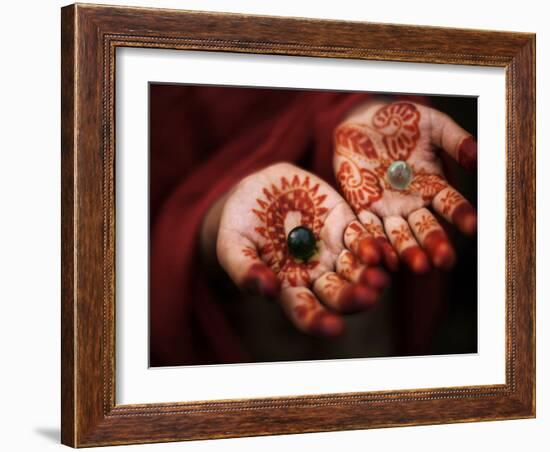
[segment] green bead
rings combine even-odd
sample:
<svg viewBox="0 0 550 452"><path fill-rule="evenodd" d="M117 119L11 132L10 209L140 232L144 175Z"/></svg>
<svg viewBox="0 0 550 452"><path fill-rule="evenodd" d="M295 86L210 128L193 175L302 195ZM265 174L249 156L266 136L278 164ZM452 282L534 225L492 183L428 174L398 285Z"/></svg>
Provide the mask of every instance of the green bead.
<svg viewBox="0 0 550 452"><path fill-rule="evenodd" d="M291 230L288 235L287 242L289 252L295 258L307 261L316 251L316 241L315 236L311 230L303 226L298 226Z"/></svg>
<svg viewBox="0 0 550 452"><path fill-rule="evenodd" d="M404 161L394 161L389 167L387 171L387 178L392 187L399 190L403 190L407 188L410 183L412 179L412 170L410 166Z"/></svg>

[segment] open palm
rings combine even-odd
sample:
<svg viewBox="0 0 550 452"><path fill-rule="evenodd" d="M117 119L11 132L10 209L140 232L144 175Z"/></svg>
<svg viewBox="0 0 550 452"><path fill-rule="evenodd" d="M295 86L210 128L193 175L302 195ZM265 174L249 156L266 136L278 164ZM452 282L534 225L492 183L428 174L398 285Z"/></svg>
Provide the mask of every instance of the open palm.
<svg viewBox="0 0 550 452"><path fill-rule="evenodd" d="M364 310L376 303L381 288L387 284L387 275L376 266L381 258L368 234L344 199L325 182L312 174L287 163L279 163L253 174L242 180L229 195L222 212L217 239L217 254L219 262L236 284L266 296L279 299L287 316L302 331L330 336L341 334L344 325L340 314ZM315 237L314 253L306 259L298 259L289 250L287 239L289 232L299 226L307 227Z"/></svg>
<svg viewBox="0 0 550 452"><path fill-rule="evenodd" d="M430 269L430 260L437 267L448 268L453 265L455 257L454 251L441 225L426 207L430 206L465 234L473 234L476 228L476 213L470 203L448 183L444 175L438 152L441 148L468 169L476 167L477 147L472 137L448 116L432 108L409 102L380 103L370 104L352 114L335 131L334 167L339 185L345 197L365 227L369 228L387 250L388 239L400 256L412 270L421 273Z"/></svg>

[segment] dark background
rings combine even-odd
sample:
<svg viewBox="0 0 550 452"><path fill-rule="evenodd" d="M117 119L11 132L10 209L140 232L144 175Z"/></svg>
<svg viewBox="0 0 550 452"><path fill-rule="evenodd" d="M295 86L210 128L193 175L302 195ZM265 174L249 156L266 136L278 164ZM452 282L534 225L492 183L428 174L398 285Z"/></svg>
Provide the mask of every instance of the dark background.
<svg viewBox="0 0 550 452"><path fill-rule="evenodd" d="M475 240L465 237L451 228L447 228L456 249L458 257L457 264L451 274L449 290L448 310L435 334L432 352L437 354L477 352L477 234ZM433 107L446 113L465 129L477 138L477 98L469 97L437 96L431 96L430 101ZM468 200L477 208L477 175L466 171L448 157L445 161L447 175L452 175L451 181Z"/></svg>

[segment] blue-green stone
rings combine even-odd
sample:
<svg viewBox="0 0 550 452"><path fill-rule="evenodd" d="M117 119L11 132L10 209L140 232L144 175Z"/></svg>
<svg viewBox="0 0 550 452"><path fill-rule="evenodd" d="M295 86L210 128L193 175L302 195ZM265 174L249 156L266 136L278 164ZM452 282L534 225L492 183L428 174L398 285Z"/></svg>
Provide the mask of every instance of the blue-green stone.
<svg viewBox="0 0 550 452"><path fill-rule="evenodd" d="M412 170L410 166L404 161L395 161L388 167L387 174L387 178L392 187L399 190L403 190L407 188L410 183L412 179Z"/></svg>
<svg viewBox="0 0 550 452"><path fill-rule="evenodd" d="M288 235L287 242L289 253L296 258L307 261L316 251L316 241L315 236L311 230L303 226L298 226L291 230Z"/></svg>

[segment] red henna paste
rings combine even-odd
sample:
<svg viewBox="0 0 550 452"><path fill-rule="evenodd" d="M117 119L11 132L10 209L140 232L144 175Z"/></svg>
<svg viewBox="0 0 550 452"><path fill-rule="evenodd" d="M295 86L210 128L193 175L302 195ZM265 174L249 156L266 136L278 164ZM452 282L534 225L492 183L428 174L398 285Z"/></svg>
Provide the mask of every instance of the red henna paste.
<svg viewBox="0 0 550 452"><path fill-rule="evenodd" d="M420 114L414 104L403 102L397 102L386 105L378 110L374 116L373 121L373 125L383 136L383 142L387 152L390 157L395 160L406 160L415 148L420 136L419 125Z"/></svg>
<svg viewBox="0 0 550 452"><path fill-rule="evenodd" d="M413 272L421 274L428 272L430 269L430 265L429 260L425 252L418 246L414 245L406 249L402 252L402 258L403 260Z"/></svg>
<svg viewBox="0 0 550 452"><path fill-rule="evenodd" d="M430 257L435 267L445 269L449 269L455 264L455 252L444 231L440 229L429 232L424 240L423 245Z"/></svg>
<svg viewBox="0 0 550 452"><path fill-rule="evenodd" d="M472 205L465 201L464 201L456 207L453 212L452 216L452 220L459 230L465 234L469 235L473 235L477 228L477 215L475 210Z"/></svg>
<svg viewBox="0 0 550 452"><path fill-rule="evenodd" d="M383 255L384 263L387 269L393 271L397 271L399 264L399 260L398 256L396 252L386 237L378 237L377 240L382 251Z"/></svg>
<svg viewBox="0 0 550 452"><path fill-rule="evenodd" d="M458 161L461 165L467 169L472 170L477 169L477 144L471 136L464 139L461 143L458 150Z"/></svg>
<svg viewBox="0 0 550 452"><path fill-rule="evenodd" d="M285 177L281 177L279 186L273 184L262 191L263 196L256 199L258 208L252 210L260 221L260 225L255 230L265 239L265 243L260 250L261 257L276 274L281 281L285 281L291 286L310 283L309 271L313 269L319 264L318 259L312 258L306 262L296 259L288 252L287 239L284 222L287 214L292 211L301 213L301 225L310 229L318 240L327 209L324 204L327 195L319 193L319 184L312 184L309 176L301 177L294 175L290 180Z"/></svg>
<svg viewBox="0 0 550 452"><path fill-rule="evenodd" d="M320 310L314 314L307 328L312 333L320 336L331 337L336 337L342 335L345 329L344 321L338 315L322 310Z"/></svg>
<svg viewBox="0 0 550 452"><path fill-rule="evenodd" d="M366 268L361 274L360 278L360 282L365 285L372 287L375 289L383 289L389 285L390 281L389 276L382 270L378 268L373 267L371 268Z"/></svg>
<svg viewBox="0 0 550 452"><path fill-rule="evenodd" d="M374 237L370 237L370 236L357 239L360 240L357 246L357 254L360 260L364 263L368 265L375 265L379 263L381 259L381 252L379 242Z"/></svg>
<svg viewBox="0 0 550 452"><path fill-rule="evenodd" d="M280 282L272 271L266 266L260 263L254 263L249 269L242 284L244 289L254 294L258 294L266 297L272 299L276 298L279 294L280 290Z"/></svg>
<svg viewBox="0 0 550 452"><path fill-rule="evenodd" d="M343 289L339 295L339 298L337 304L342 313L352 313L362 311L370 308L377 304L378 294L376 290L371 287L360 284L350 284Z"/></svg>

